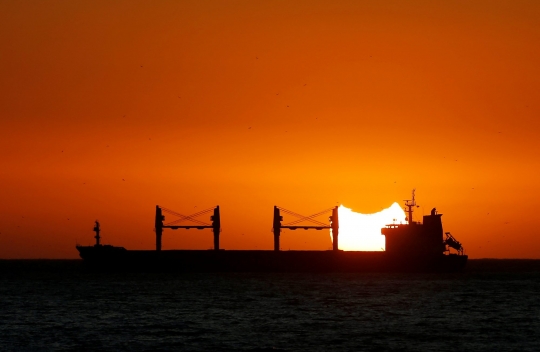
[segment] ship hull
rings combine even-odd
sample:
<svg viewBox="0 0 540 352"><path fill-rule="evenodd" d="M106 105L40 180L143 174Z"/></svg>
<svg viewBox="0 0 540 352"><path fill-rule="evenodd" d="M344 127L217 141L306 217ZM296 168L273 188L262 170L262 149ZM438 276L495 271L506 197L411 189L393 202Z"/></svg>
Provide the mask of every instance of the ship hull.
<svg viewBox="0 0 540 352"><path fill-rule="evenodd" d="M121 247L103 248L90 246L77 248L87 267L108 270L159 271L192 272L458 272L463 270L467 261L467 256L463 255L414 256L394 256L384 252L344 251L288 251L254 250L164 250L159 252L151 250L127 250Z"/></svg>

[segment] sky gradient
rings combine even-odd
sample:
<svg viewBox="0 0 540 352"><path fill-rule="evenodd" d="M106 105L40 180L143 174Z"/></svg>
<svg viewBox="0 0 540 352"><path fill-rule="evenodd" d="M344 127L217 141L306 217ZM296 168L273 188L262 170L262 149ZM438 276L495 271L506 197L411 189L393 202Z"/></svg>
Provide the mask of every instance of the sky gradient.
<svg viewBox="0 0 540 352"><path fill-rule="evenodd" d="M103 242L135 249L154 248L153 216L156 204L187 214L220 204L222 220L222 249L272 249L272 206L278 205L306 215L340 204L358 212L372 213L408 198L413 187L417 190L416 220L436 206L443 215L443 227L462 242L470 258L540 258L540 232L536 223L540 206L540 101L540 1L108 1L5 1L0 2L0 190L0 258L78 258L74 243L91 244L93 221L101 221ZM332 245L327 231L284 232L281 237L282 249L328 249ZM212 231L164 231L162 248L212 248Z"/></svg>

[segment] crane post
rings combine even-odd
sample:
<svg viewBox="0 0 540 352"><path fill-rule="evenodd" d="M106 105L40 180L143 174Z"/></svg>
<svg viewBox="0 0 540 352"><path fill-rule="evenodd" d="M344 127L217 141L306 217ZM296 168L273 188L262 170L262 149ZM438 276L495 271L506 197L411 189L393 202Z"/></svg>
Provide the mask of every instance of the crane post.
<svg viewBox="0 0 540 352"><path fill-rule="evenodd" d="M280 214L280 209L276 206L274 206L273 228L274 240L274 251L279 251L280 249L280 238L281 226L281 222L283 218Z"/></svg>
<svg viewBox="0 0 540 352"><path fill-rule="evenodd" d="M215 206L217 207L214 210L214 214L212 217L211 215L213 233L214 235L214 250L219 251L220 248L219 237L221 229L220 222L220 213L219 206Z"/></svg>
<svg viewBox="0 0 540 352"><path fill-rule="evenodd" d="M332 235L333 247L333 251L338 251L338 242L339 226L338 211L338 207L336 206L332 211L332 216L330 217L331 223Z"/></svg>
<svg viewBox="0 0 540 352"><path fill-rule="evenodd" d="M156 239L156 251L160 252L161 251L162 241L163 225L164 217L162 214L162 209L158 206L156 205L155 225Z"/></svg>

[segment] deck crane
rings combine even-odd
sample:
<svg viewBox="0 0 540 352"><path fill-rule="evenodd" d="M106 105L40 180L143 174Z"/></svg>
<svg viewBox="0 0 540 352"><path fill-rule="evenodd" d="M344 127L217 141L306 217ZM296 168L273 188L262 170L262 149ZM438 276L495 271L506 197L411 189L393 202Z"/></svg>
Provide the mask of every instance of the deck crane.
<svg viewBox="0 0 540 352"><path fill-rule="evenodd" d="M304 216L281 207L274 206L273 229L272 229L274 236L274 251L280 251L280 235L281 229L288 229L293 230L302 229L306 230L311 229L320 230L327 229L331 229L333 242L333 250L338 252L338 236L339 230L338 207L336 206L308 216ZM314 218L322 215L331 211L331 215L329 218L330 226L324 223L314 219ZM282 225L283 217L280 212L282 211L286 214L299 218L286 224ZM300 225L300 223L304 221L308 221L316 225L315 226L311 225Z"/></svg>
<svg viewBox="0 0 540 352"><path fill-rule="evenodd" d="M463 255L464 248L463 248L462 244L453 237L450 232L445 232L446 238L443 243L449 247L454 248L459 254Z"/></svg>
<svg viewBox="0 0 540 352"><path fill-rule="evenodd" d="M193 228L199 230L210 228L213 230L214 238L214 250L220 250L219 241L219 236L221 231L220 212L219 206L209 208L187 216L179 213L167 208L161 207L157 205L156 208L155 222L156 242L156 251L161 251L163 229L169 228L173 230L182 229L189 229ZM195 218L197 217L212 212L214 213L210 218L212 225ZM171 222L164 224L165 217L162 212L179 217L179 218ZM184 221L190 221L196 224L188 225L178 225L179 223Z"/></svg>

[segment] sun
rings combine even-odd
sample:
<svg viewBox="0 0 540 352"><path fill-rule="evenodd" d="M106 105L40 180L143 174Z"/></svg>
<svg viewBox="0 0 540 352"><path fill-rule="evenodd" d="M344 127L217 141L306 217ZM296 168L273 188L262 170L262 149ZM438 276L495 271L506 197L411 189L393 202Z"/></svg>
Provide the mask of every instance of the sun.
<svg viewBox="0 0 540 352"><path fill-rule="evenodd" d="M390 207L379 212L371 214L365 214L353 212L352 210L341 205L338 210L339 218L339 240L338 238L339 249L350 251L385 251L385 238L381 233L381 228L388 224L397 223L407 223L405 213L398 203L393 203Z"/></svg>

